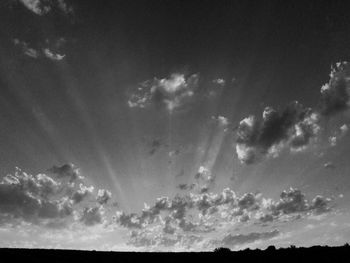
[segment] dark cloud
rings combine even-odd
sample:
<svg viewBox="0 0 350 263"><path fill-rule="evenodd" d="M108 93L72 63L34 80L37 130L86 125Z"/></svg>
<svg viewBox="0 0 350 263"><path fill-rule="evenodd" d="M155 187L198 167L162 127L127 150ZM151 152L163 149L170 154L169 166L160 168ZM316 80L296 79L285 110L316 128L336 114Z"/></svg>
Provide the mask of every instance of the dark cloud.
<svg viewBox="0 0 350 263"><path fill-rule="evenodd" d="M102 207L100 206L98 207L85 207L80 217L80 221L84 223L85 225L90 226L103 223L104 219L103 217L104 211Z"/></svg>
<svg viewBox="0 0 350 263"><path fill-rule="evenodd" d="M93 193L94 187L90 186L91 187L88 187L81 183L80 185L79 183L79 189L73 193L72 197L71 195L71 199L75 205L81 202L86 198Z"/></svg>
<svg viewBox="0 0 350 263"><path fill-rule="evenodd" d="M242 120L239 125L237 130L236 149L239 160L244 163L248 164L253 163L263 156L268 155L274 156L278 155L280 151L283 147L287 147L292 150L296 151L301 150L309 144L311 139L315 137L320 129L318 123L319 119L318 114L314 112L309 108L304 108L299 102L293 102L283 111L279 113L279 112L270 107L266 107L262 115L262 120L257 119L255 116L251 116Z"/></svg>
<svg viewBox="0 0 350 263"><path fill-rule="evenodd" d="M105 204L111 199L112 195L110 191L103 189L99 189L97 195L96 199L98 203L102 205Z"/></svg>
<svg viewBox="0 0 350 263"><path fill-rule="evenodd" d="M338 62L332 69L330 74L330 78L329 82L324 85L321 89L320 108L321 113L326 116L329 116L345 110L349 108L350 102L350 64L347 62Z"/></svg>
<svg viewBox="0 0 350 263"><path fill-rule="evenodd" d="M64 218L70 216L73 210L72 203L69 198L65 197L60 198L56 196L62 191L62 185L57 181L44 174L40 174L35 176L23 172L19 169L17 169L14 175L7 175L0 181L0 217L4 218L21 219L30 222L39 223L44 219Z"/></svg>
<svg viewBox="0 0 350 263"><path fill-rule="evenodd" d="M81 175L80 177L79 169L72 164L65 164L61 166L53 166L52 168L48 169L48 172L53 174L57 176L57 178L67 178L72 182L78 179L82 179Z"/></svg>
<svg viewBox="0 0 350 263"><path fill-rule="evenodd" d="M63 226L70 222L74 221L74 214L79 213L76 205L84 202L88 196L93 196L94 186L87 187L82 181L78 186L75 182L79 175L74 165L66 165L59 167L55 167L52 169L56 176L54 177L44 174L31 175L24 172L18 167L13 175L9 174L3 177L0 182L0 220L1 224L10 224L15 225L24 221L34 224L48 226ZM84 218L83 222L87 224L98 217L97 213L102 211L103 207L101 205L98 211L89 208L83 211Z"/></svg>
<svg viewBox="0 0 350 263"><path fill-rule="evenodd" d="M188 190L189 188L190 187L186 184L180 184L176 187L179 188L181 190Z"/></svg>

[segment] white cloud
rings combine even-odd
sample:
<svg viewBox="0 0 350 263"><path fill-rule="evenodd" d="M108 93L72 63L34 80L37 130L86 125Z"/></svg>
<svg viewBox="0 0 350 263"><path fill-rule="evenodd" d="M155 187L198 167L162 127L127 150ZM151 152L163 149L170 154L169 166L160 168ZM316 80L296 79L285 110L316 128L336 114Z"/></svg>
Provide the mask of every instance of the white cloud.
<svg viewBox="0 0 350 263"><path fill-rule="evenodd" d="M41 16L45 15L52 11L52 9L56 9L59 10L65 14L69 14L73 13L73 8L69 5L67 4L65 0L17 0L21 3L29 10L35 14Z"/></svg>

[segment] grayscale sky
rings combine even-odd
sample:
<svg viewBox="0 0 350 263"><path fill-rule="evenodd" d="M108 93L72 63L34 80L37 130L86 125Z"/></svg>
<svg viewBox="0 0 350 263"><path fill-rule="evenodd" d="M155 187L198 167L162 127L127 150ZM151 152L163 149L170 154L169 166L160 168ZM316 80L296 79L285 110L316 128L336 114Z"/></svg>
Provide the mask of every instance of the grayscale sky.
<svg viewBox="0 0 350 263"><path fill-rule="evenodd" d="M2 0L0 7L0 246L110 250L172 251L209 250L222 246L234 249L276 246L342 245L350 240L350 179L349 175L350 75L350 24L347 1L218 1L140 0L134 1Z"/></svg>

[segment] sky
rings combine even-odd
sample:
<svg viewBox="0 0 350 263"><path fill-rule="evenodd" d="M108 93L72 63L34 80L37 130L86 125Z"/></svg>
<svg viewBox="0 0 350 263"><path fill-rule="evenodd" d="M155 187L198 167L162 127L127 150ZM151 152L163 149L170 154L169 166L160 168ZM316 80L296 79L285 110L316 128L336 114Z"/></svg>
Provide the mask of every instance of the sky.
<svg viewBox="0 0 350 263"><path fill-rule="evenodd" d="M148 1L2 0L0 7L0 247L51 248L126 251L206 251L225 246L233 250L251 248L326 245L342 245L350 241L350 165L348 161L350 154L350 53L350 21L346 1L208 1L152 0Z"/></svg>

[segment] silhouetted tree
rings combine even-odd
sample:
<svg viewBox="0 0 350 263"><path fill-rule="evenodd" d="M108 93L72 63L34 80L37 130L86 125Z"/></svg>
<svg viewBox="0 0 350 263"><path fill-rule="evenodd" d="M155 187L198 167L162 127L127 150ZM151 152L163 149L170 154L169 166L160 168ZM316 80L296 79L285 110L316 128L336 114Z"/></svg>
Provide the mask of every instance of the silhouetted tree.
<svg viewBox="0 0 350 263"><path fill-rule="evenodd" d="M219 253L228 253L232 251L228 248L224 247L218 247L220 248L216 248L215 247L214 252Z"/></svg>

